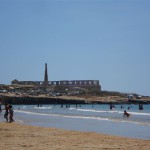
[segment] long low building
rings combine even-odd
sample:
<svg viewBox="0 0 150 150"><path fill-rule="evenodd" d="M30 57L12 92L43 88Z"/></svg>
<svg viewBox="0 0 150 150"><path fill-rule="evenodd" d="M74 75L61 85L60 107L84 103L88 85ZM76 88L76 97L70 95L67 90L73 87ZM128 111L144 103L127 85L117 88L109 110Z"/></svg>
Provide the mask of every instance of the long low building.
<svg viewBox="0 0 150 150"><path fill-rule="evenodd" d="M44 86L57 86L78 87L88 89L93 89L99 92L100 90L101 92L101 87L98 80L69 80L53 81L48 81L48 74L47 63L45 63L45 70L44 77L44 81L20 81L16 79L11 82L11 84L22 85L34 85L41 86L39 85Z"/></svg>
<svg viewBox="0 0 150 150"><path fill-rule="evenodd" d="M48 82L42 81L19 81L16 79L12 81L11 84L22 85L34 85L41 86L39 85L54 86L61 86L76 87L83 87L88 89L90 88L94 88L98 90L96 91L101 91L101 87L98 80L69 80L53 81L46 81Z"/></svg>

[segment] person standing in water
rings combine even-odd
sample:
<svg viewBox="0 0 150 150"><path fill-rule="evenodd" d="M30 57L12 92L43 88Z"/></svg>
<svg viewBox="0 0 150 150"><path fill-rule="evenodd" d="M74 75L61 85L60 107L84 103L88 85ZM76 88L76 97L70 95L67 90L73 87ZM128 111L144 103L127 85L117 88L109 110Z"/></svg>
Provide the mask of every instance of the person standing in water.
<svg viewBox="0 0 150 150"><path fill-rule="evenodd" d="M139 110L143 110L144 109L142 104L139 104Z"/></svg>

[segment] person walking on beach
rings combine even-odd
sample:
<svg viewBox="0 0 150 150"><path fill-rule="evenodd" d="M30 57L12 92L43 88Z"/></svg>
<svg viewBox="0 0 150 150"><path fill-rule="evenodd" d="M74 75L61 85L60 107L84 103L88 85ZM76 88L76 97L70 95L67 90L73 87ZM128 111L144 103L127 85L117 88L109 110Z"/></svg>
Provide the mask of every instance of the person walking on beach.
<svg viewBox="0 0 150 150"><path fill-rule="evenodd" d="M13 116L13 109L12 105L9 105L9 111L8 109L9 113L9 121L10 123L14 121Z"/></svg>
<svg viewBox="0 0 150 150"><path fill-rule="evenodd" d="M0 115L2 111L1 104L1 100L0 102Z"/></svg>
<svg viewBox="0 0 150 150"><path fill-rule="evenodd" d="M5 104L5 108L2 110L6 110L5 111L4 117L8 123L8 117L9 105L7 104Z"/></svg>

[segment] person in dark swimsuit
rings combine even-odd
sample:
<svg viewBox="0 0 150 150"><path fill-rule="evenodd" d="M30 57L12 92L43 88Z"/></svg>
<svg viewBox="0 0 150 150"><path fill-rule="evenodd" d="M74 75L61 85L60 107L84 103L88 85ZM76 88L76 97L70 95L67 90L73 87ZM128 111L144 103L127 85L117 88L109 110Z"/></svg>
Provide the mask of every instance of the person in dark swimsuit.
<svg viewBox="0 0 150 150"><path fill-rule="evenodd" d="M0 114L2 112L1 101L0 99Z"/></svg>
<svg viewBox="0 0 150 150"><path fill-rule="evenodd" d="M4 107L5 112L4 117L8 123L8 118L9 106L8 104L5 104L5 109Z"/></svg>
<svg viewBox="0 0 150 150"><path fill-rule="evenodd" d="M12 105L9 105L9 121L10 123L14 121L13 116L13 109Z"/></svg>
<svg viewBox="0 0 150 150"><path fill-rule="evenodd" d="M122 116L126 117L130 117L131 115L125 111L124 110L124 115Z"/></svg>

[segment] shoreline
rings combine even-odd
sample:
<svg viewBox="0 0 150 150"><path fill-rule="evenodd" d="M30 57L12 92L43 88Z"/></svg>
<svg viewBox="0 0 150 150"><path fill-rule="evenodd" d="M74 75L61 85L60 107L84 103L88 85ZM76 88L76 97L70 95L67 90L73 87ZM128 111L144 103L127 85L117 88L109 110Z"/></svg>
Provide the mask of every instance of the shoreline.
<svg viewBox="0 0 150 150"><path fill-rule="evenodd" d="M150 146L150 140L144 140L129 138L104 134L102 134L91 132L83 132L66 130L62 129L50 128L27 125L15 123L1 123L0 121L0 130L1 134L0 135L1 139L0 142L1 148L6 150L11 149L26 150L24 149L36 150L34 149L41 150L45 150L49 149L54 150L59 149L64 150L68 149L71 150L75 150L77 149L82 150L86 150L90 149L94 150L103 149L121 149L126 150L130 149L143 150L148 150Z"/></svg>
<svg viewBox="0 0 150 150"><path fill-rule="evenodd" d="M112 96L105 97L93 96L88 97L84 96L54 96L56 97L42 95L38 96L27 96L21 95L23 96L18 96L10 94L0 94L0 98L2 103L5 104L3 103L18 104L16 105L23 104L29 105L32 104L112 104L110 103L115 104L150 104L150 100L148 99L138 100L140 99L133 99L129 100L124 98Z"/></svg>

